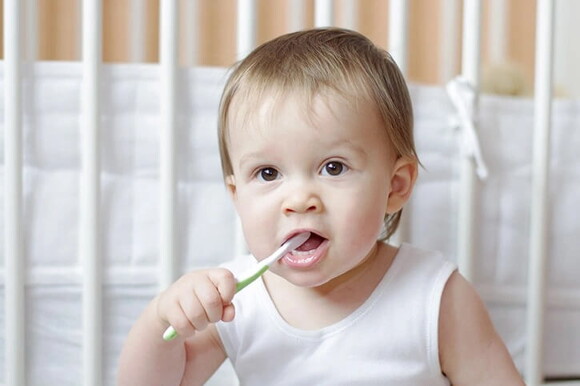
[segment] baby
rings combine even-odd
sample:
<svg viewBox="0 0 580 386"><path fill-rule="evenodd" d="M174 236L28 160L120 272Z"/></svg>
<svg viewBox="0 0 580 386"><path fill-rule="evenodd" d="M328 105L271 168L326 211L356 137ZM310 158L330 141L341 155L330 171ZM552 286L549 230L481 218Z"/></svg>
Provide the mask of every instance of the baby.
<svg viewBox="0 0 580 386"><path fill-rule="evenodd" d="M439 254L404 244L398 248L386 242L396 230L404 204L409 200L418 173L418 158L414 147L412 107L405 81L391 57L357 32L329 27L287 34L262 45L236 66L226 85L220 106L219 141L225 183L240 218L251 256L241 257L219 268L189 272L152 300L131 330L120 358L119 385L202 385L227 358L231 361L242 385L450 385L524 385L507 350L494 329L483 304L471 285ZM239 273L263 259L293 236L307 230L312 236L301 246L278 261L259 280L234 296L236 281L232 272ZM174 326L179 336L168 343L161 338L168 325Z"/></svg>

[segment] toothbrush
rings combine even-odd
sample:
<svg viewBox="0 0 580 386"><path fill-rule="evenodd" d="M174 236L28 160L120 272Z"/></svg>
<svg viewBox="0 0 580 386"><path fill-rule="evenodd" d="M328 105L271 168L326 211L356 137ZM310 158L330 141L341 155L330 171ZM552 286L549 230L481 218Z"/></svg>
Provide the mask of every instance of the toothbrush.
<svg viewBox="0 0 580 386"><path fill-rule="evenodd" d="M240 279L236 279L236 293L240 291L253 282L269 269L270 266L289 252L295 249L304 243L310 236L310 232L303 232L293 237L287 241L268 257L255 264L255 266L240 276ZM165 331L162 338L166 341L174 339L177 335L177 333L173 326L169 326Z"/></svg>

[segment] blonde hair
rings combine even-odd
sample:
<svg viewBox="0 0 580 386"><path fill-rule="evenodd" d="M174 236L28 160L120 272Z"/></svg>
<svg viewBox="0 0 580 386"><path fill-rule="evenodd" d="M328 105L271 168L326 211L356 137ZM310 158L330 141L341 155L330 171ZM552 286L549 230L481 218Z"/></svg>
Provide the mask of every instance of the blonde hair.
<svg viewBox="0 0 580 386"><path fill-rule="evenodd" d="M302 93L307 107L313 97L327 91L334 91L348 98L361 99L374 103L384 122L385 129L396 156L418 161L413 139L413 116L411 100L404 78L389 53L373 44L368 38L354 31L337 28L320 28L285 34L261 45L235 66L227 81L221 100L218 123L220 153L224 177L234 175L228 149L228 133L232 104L236 101L236 108L244 103L247 115L268 95L296 92ZM401 211L385 216L385 234L383 238L387 239L395 232L400 220Z"/></svg>

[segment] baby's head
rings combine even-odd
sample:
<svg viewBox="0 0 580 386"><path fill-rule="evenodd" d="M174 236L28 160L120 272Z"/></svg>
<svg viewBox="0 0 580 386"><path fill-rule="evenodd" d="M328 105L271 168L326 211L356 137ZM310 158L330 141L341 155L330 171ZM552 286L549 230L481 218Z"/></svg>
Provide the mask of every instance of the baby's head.
<svg viewBox="0 0 580 386"><path fill-rule="evenodd" d="M296 32L281 36L262 45L256 49L236 66L227 81L221 101L218 126L220 150L223 174L226 179L234 174L229 151L229 131L235 121L238 128L240 120L245 123L251 122L259 114L263 114L265 104L269 106L292 96L304 102L302 109L307 115L314 99L319 96L339 96L353 105L373 104L381 117L389 144L396 157L419 162L414 146L412 105L404 78L390 55L384 50L377 47L367 38L357 32L336 28L325 28ZM400 219L401 211L385 215L385 238L390 237L396 229Z"/></svg>

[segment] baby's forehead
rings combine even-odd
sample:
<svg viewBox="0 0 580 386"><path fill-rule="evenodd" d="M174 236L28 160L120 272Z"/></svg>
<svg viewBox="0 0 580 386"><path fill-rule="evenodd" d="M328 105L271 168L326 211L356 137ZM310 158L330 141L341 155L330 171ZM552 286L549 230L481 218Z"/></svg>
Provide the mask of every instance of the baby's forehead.
<svg viewBox="0 0 580 386"><path fill-rule="evenodd" d="M314 123L321 112L329 112L333 114L338 114L346 109L355 109L364 102L366 106L375 103L365 95L357 95L353 92L328 87L317 90L299 89L286 89L276 88L264 89L257 92L240 93L233 99L230 107L229 122L228 126L232 128L241 127L266 127L278 119L282 119L290 113L295 114L308 121Z"/></svg>

